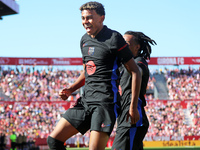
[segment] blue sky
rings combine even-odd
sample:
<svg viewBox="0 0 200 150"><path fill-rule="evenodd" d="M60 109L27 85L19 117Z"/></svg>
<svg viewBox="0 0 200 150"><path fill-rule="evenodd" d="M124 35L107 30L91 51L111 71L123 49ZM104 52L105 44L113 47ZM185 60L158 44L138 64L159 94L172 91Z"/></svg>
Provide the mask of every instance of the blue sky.
<svg viewBox="0 0 200 150"><path fill-rule="evenodd" d="M18 0L17 2L20 7L20 13L16 15L4 16L0 23L0 57L81 57L80 46L80 40L85 31L81 23L81 15L79 8L82 4L89 1L83 0L77 0L73 1L65 0L61 0L57 1L53 0ZM110 28L119 31L122 35L126 30L141 31L156 41L157 45L152 47L152 57L171 56L200 56L199 38L200 32L200 0L131 0L98 0L104 5L106 13L104 24Z"/></svg>

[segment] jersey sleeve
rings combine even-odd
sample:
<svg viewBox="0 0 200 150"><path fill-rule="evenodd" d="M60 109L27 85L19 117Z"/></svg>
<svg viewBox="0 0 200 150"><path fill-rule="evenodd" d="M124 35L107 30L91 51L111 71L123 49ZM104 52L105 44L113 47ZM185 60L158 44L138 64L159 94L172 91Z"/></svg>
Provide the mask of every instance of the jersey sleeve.
<svg viewBox="0 0 200 150"><path fill-rule="evenodd" d="M134 59L136 60L135 61L138 66L143 70L143 73L147 72L148 68L148 64L144 58L142 57L138 57Z"/></svg>
<svg viewBox="0 0 200 150"><path fill-rule="evenodd" d="M83 52L84 40L84 35L81 39L80 43L80 47L82 55L82 63L85 64L85 60L83 56Z"/></svg>
<svg viewBox="0 0 200 150"><path fill-rule="evenodd" d="M123 64L127 62L132 58L134 57L131 51L130 50L128 45L120 33L117 33L115 37L114 39L113 37L112 48L110 49L114 49L116 52L119 59Z"/></svg>

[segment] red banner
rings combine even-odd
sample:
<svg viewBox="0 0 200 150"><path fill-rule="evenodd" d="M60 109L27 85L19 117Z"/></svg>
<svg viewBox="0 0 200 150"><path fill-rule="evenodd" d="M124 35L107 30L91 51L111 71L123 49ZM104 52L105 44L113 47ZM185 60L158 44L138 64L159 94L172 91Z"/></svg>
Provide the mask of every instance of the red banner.
<svg viewBox="0 0 200 150"><path fill-rule="evenodd" d="M144 140L145 141L176 141L191 140L200 140L200 136L193 135L195 136L146 136Z"/></svg>
<svg viewBox="0 0 200 150"><path fill-rule="evenodd" d="M41 65L46 66L51 65L55 66L66 65L82 65L82 58L79 57L75 58L35 58L29 57L25 58L19 57L18 58L12 57L0 57L0 65ZM149 65L200 65L200 57L151 57L150 61L148 61Z"/></svg>
<svg viewBox="0 0 200 150"><path fill-rule="evenodd" d="M199 65L200 63L200 57L151 57L150 61L148 61L148 64L151 65Z"/></svg>
<svg viewBox="0 0 200 150"><path fill-rule="evenodd" d="M200 136L184 136L184 140L200 140Z"/></svg>
<svg viewBox="0 0 200 150"><path fill-rule="evenodd" d="M22 58L18 57L20 58L8 57L0 57L0 65L40 65L44 66L53 65L57 66L64 65L82 65L82 58Z"/></svg>
<svg viewBox="0 0 200 150"><path fill-rule="evenodd" d="M62 106L67 110L69 108L71 108L75 105L76 101L69 101L71 102L67 101L49 101L51 102L43 101L17 101L19 102L13 101L0 101L0 105L14 105L12 106L18 105L22 105L24 106L29 105L33 105L40 104L38 105L46 104L44 103L51 105L49 104L56 105L58 104Z"/></svg>

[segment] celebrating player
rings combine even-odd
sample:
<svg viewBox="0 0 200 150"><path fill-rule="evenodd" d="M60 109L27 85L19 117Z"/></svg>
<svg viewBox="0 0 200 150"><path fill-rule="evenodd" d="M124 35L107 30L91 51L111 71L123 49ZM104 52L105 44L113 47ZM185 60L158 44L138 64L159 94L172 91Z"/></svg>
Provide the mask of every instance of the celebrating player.
<svg viewBox="0 0 200 150"><path fill-rule="evenodd" d="M121 111L117 120L117 126L116 135L113 143L112 150L143 150L143 140L147 132L149 126L149 122L146 115L144 108L146 106L146 102L145 97L147 84L149 79L149 73L148 64L146 60L151 58L150 57L151 52L151 48L150 44L154 45L155 43L156 42L141 32L138 32L128 31L124 34L124 38L128 44L130 49L132 52L134 56L135 61L138 66L142 76L141 88L138 103L138 108L140 115L140 120L135 124L131 124L129 120L128 119L129 113L127 116L127 113L129 110L130 105L131 101L131 94L132 94L131 90L132 78L131 76L124 67L125 66L121 66L120 70L121 74L120 84L122 91Z"/></svg>
<svg viewBox="0 0 200 150"><path fill-rule="evenodd" d="M69 87L64 89L59 94L64 101L73 92L82 86L85 85L82 97L74 107L69 109L65 112L53 131L48 138L47 142L51 150L65 150L63 143L70 137L79 132L83 134L90 129L91 133L90 135L89 148L91 150L104 150L108 139L115 123L119 98L118 87L119 72L118 67L122 62L132 76L132 91L131 106L129 110L129 113L131 117L132 124L136 123L139 119L139 113L137 109L137 103L139 95L139 91L141 82L141 78L139 70L134 60L131 52L121 34L108 28L103 23L105 16L105 11L103 5L97 2L88 2L80 7L82 22L82 24L86 31L82 38L80 43L82 55L84 71L79 77L76 82Z"/></svg>

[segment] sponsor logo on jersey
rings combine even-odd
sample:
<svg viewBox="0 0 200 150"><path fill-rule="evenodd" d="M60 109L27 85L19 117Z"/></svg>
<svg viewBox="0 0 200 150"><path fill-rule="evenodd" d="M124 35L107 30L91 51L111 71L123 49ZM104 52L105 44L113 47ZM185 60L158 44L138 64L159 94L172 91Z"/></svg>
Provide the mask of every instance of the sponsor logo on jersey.
<svg viewBox="0 0 200 150"><path fill-rule="evenodd" d="M93 61L88 61L86 64L86 70L88 74L89 75L90 75L94 74L96 70L96 66Z"/></svg>
<svg viewBox="0 0 200 150"><path fill-rule="evenodd" d="M110 126L110 124L106 125L103 123L101 126L102 128Z"/></svg>
<svg viewBox="0 0 200 150"><path fill-rule="evenodd" d="M84 43L83 46L84 47L88 45L87 43Z"/></svg>

